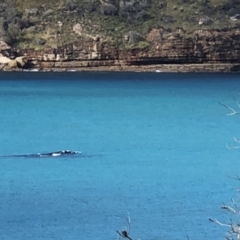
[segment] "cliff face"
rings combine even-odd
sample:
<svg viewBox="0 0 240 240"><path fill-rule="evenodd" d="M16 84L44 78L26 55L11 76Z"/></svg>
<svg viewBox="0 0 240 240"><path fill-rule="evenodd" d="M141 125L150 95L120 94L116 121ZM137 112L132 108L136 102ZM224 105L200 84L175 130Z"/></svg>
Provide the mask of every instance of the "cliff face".
<svg viewBox="0 0 240 240"><path fill-rule="evenodd" d="M158 29L152 31L159 34L151 39L152 32L147 37L149 40L149 47L132 49L123 48L117 45L102 41L101 39L95 40L91 39L80 39L79 41L56 48L50 48L41 50L27 49L18 50L16 55L26 56L28 60L28 66L46 69L78 69L90 67L116 67L120 69L129 66L135 66L142 67L159 65L164 64L232 64L235 70L238 70L237 65L240 64L240 30L216 31L199 30L194 32L186 37L185 33L180 29L176 32L172 34L161 33Z"/></svg>
<svg viewBox="0 0 240 240"><path fill-rule="evenodd" d="M140 55L138 63L144 63L147 59L152 59L153 63L197 63L240 63L240 30L236 30L222 31L217 31L201 30L195 31L190 35L186 37L180 30L174 34L168 36L157 42L153 42L154 46L152 50L144 55Z"/></svg>
<svg viewBox="0 0 240 240"><path fill-rule="evenodd" d="M164 64L180 65L187 64L200 64L206 66L210 64L221 65L220 69L230 71L239 69L240 61L240 0L210 0L206 1L164 0L160 2L156 0L133 0L129 1L121 0L110 0L106 1L94 0L90 1L70 0L51 1L39 0L39 2L11 0L4 0L0 5L0 69L7 70L15 68L66 69L73 69L100 68L119 70L131 67L135 70L142 69L155 69ZM222 64L229 67L222 69Z"/></svg>

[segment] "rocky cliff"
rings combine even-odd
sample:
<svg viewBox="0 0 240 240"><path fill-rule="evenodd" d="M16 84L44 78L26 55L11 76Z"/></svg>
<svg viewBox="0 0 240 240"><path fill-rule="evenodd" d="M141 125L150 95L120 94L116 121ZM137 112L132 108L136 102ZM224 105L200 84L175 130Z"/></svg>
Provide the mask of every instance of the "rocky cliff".
<svg viewBox="0 0 240 240"><path fill-rule="evenodd" d="M153 70L186 71L190 70L209 71L240 71L240 14L240 9L231 7L238 2L227 3L223 1L213 8L218 9L215 15L211 11L213 1L204 3L205 8L199 10L204 17L197 17L191 12L192 4L184 2L185 8L179 6L178 2L170 1L171 5L166 2L142 0L137 2L133 0L129 1L82 1L86 5L82 5L77 1L66 1L50 5L46 3L34 6L25 5L21 2L8 0L0 5L0 68L7 70L23 68L32 68L62 70L84 70L88 69L119 70ZM159 13L155 15L154 7L158 2ZM224 16L222 24L218 18L220 13ZM186 24L185 19L192 19L193 23ZM187 11L193 15L182 14ZM176 20L176 16L181 16L180 20ZM208 8L209 16L205 16ZM173 7L170 12L169 7Z"/></svg>

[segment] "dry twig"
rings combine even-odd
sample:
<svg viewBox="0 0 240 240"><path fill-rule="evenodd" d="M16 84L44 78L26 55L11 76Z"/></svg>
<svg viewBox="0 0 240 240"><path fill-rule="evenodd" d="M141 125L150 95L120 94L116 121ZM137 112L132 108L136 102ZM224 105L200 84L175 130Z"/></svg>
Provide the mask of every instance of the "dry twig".
<svg viewBox="0 0 240 240"><path fill-rule="evenodd" d="M120 237L121 236L122 238L126 238L130 240L131 240L133 239L129 236L130 232L131 222L130 217L128 212L127 216L123 214L124 217L128 224L128 227L123 229L121 232L117 230L116 231Z"/></svg>
<svg viewBox="0 0 240 240"><path fill-rule="evenodd" d="M238 112L234 109L223 103L219 102L219 104L230 110L231 112L226 115L233 115L240 114L240 112Z"/></svg>

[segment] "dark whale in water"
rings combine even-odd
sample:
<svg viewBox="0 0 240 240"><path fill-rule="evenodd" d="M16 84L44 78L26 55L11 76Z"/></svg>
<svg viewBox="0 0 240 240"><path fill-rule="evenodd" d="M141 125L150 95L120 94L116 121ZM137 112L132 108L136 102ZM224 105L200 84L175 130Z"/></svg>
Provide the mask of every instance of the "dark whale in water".
<svg viewBox="0 0 240 240"><path fill-rule="evenodd" d="M46 152L39 153L33 154L20 154L4 155L0 155L0 159L13 158L59 158L63 157L72 158L86 158L101 157L105 155L101 154L85 154L79 151L61 150L62 151Z"/></svg>
<svg viewBox="0 0 240 240"><path fill-rule="evenodd" d="M61 151L49 152L45 153L29 154L22 154L18 155L18 154L15 155L1 156L2 158L9 157L19 157L36 158L40 158L55 157L72 156L78 155L82 155L82 152L78 151L63 150Z"/></svg>
<svg viewBox="0 0 240 240"><path fill-rule="evenodd" d="M42 153L36 154L40 157L56 157L70 155L78 155L82 153L79 151L61 150L63 151L50 152L48 153Z"/></svg>

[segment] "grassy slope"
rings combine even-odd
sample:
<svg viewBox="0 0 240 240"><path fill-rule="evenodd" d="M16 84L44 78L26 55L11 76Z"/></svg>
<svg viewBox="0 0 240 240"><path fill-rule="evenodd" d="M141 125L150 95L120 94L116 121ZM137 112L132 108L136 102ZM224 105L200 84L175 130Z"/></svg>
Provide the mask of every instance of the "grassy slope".
<svg viewBox="0 0 240 240"><path fill-rule="evenodd" d="M63 24L61 35L61 39L59 44L63 44L71 42L80 38L72 32L72 28L75 23L81 23L84 33L103 36L116 42L125 34L129 31L135 30L143 36L153 28L157 28L162 27L170 32L174 31L178 28L182 28L188 33L198 29L217 29L222 30L228 28L240 27L240 20L234 21L229 20L231 16L240 12L240 0L149 0L145 0L147 6L134 9L129 11L128 16L122 16L118 13L114 16L102 14L100 10L101 5L100 0L13 0L16 7L22 18L30 18L30 22L34 22L35 27L24 29L19 35L15 45L22 47L29 47L40 48L44 46L38 45L34 39L42 38L48 40L45 46L56 46L57 21L61 21ZM26 8L36 8L40 9L40 13L36 16L26 16L25 11ZM201 17L208 17L212 20L210 24L206 25L199 25L198 22ZM42 13L50 8L54 11L53 14L43 17ZM120 0L110 0L107 2L111 3L119 9L119 4ZM69 5L76 7L78 11L67 12ZM136 6L137 1L133 0L124 0L128 2L136 3L131 6ZM138 13L144 13L143 16L137 17Z"/></svg>

